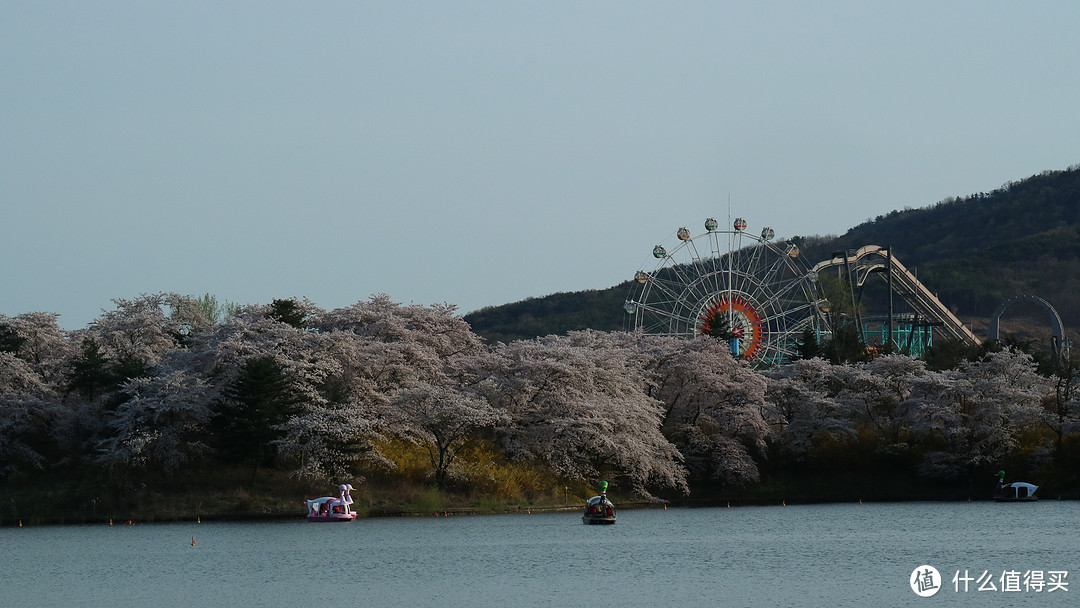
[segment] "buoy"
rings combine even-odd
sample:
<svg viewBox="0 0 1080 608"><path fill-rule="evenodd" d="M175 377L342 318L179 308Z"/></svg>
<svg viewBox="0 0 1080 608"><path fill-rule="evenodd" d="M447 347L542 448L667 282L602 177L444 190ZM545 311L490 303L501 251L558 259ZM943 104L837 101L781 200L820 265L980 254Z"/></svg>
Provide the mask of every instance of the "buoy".
<svg viewBox="0 0 1080 608"><path fill-rule="evenodd" d="M782 501L782 506L786 506L786 501Z"/></svg>
<svg viewBox="0 0 1080 608"><path fill-rule="evenodd" d="M192 537L191 545L194 547L195 545L196 547L196 542L194 537Z"/></svg>
<svg viewBox="0 0 1080 608"><path fill-rule="evenodd" d="M20 519L18 523L19 527L23 527L23 523Z"/></svg>
<svg viewBox="0 0 1080 608"><path fill-rule="evenodd" d="M113 524L113 520L110 518L108 522L108 523L111 527Z"/></svg>
<svg viewBox="0 0 1080 608"><path fill-rule="evenodd" d="M861 498L860 498L858 502L860 503L858 504L863 504Z"/></svg>
<svg viewBox="0 0 1080 608"><path fill-rule="evenodd" d="M727 508L731 509L729 508L732 508L730 506L730 502L727 503Z"/></svg>
<svg viewBox="0 0 1080 608"><path fill-rule="evenodd" d="M201 517L198 517L196 522L201 524Z"/></svg>
<svg viewBox="0 0 1080 608"><path fill-rule="evenodd" d="M668 508L666 502L664 505L664 510L668 510L666 509Z"/></svg>

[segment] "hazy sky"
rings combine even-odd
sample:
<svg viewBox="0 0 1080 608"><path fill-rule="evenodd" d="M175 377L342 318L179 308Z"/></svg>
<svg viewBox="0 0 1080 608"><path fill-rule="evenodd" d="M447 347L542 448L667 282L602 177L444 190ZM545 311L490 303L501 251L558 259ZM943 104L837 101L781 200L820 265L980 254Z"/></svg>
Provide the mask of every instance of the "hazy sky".
<svg viewBox="0 0 1080 608"><path fill-rule="evenodd" d="M54 311L65 328L82 328L118 299L166 290L239 303L269 303L273 298L304 297L329 310L385 293L405 304L453 303L464 312L552 293L611 287L651 264L650 250L684 224L700 234L705 217L744 216L753 230L770 224L779 236L838 233L879 214L997 188L1005 182L1080 163L1080 2L856 2L404 1L366 2L0 0L0 259L0 314Z"/></svg>

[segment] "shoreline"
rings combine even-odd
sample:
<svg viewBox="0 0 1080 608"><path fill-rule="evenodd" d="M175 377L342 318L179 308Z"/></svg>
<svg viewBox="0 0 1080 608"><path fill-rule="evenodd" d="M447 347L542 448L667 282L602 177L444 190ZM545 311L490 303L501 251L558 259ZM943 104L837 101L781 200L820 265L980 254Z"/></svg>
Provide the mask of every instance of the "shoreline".
<svg viewBox="0 0 1080 608"><path fill-rule="evenodd" d="M95 525L118 526L177 523L260 522L302 521L307 517L302 511L294 514L264 513L211 514L179 517L154 517L149 519L119 518L66 518L20 519L0 518L0 528L78 525ZM954 503L963 502L995 502L992 497L974 499L938 498L924 498L872 500L861 499L794 501L741 501L718 504L712 503L631 501L617 504L620 511L651 509L684 509L804 506L838 504L884 504L930 502ZM411 511L403 509L373 509L360 511L357 519L381 519L400 518L522 515L545 513L576 513L582 511L585 505L539 505L535 506L509 506L501 510L464 507L449 508L431 512ZM1058 496L1036 500L1029 503L1072 500L1077 499Z"/></svg>

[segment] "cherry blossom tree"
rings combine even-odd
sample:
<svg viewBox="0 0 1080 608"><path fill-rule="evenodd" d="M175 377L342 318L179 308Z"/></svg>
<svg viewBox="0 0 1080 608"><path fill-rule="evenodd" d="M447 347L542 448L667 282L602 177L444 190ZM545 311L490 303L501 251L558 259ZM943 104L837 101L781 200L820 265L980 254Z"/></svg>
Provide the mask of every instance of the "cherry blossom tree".
<svg viewBox="0 0 1080 608"><path fill-rule="evenodd" d="M949 478L995 469L1019 444L1019 435L1023 430L1036 424L1041 413L1040 400L1050 390L1049 381L1037 373L1036 365L1029 355L1007 349L987 356L979 361L962 363L958 370L926 377L924 386L920 387L907 417L914 431L937 442L938 447L925 452L920 472L928 477Z"/></svg>
<svg viewBox="0 0 1080 608"><path fill-rule="evenodd" d="M306 372L319 367L310 347L310 333L272 318L269 307L249 307L243 312L192 336L189 342L187 370L205 383L210 402L213 442L218 456L229 460L250 462L254 481L262 464L272 463L278 454L277 440L283 437L282 426L303 409L304 398L315 391L305 383Z"/></svg>
<svg viewBox="0 0 1080 608"><path fill-rule="evenodd" d="M4 403L0 417L0 444L5 444L9 456L8 467L20 462L38 467L43 466L47 460L63 460L65 454L72 456L84 453L91 443L81 442L76 421L79 415L77 409L63 406L64 394L67 386L71 359L77 351L69 334L57 325L58 315L50 313L30 313L13 317L0 316L0 365L0 398ZM0 464L6 460L0 455Z"/></svg>
<svg viewBox="0 0 1080 608"><path fill-rule="evenodd" d="M133 379L125 385L124 390L129 396L110 416L108 424L111 433L99 445L102 462L131 468L170 472L191 461L205 457L211 448L205 443L211 414L210 404L216 395L205 380L181 369L162 376Z"/></svg>
<svg viewBox="0 0 1080 608"><path fill-rule="evenodd" d="M303 410L280 425L283 435L274 442L280 452L299 461L299 466L293 471L296 475L318 479L344 479L354 475L351 466L361 459L377 461L385 465L389 464L377 450L378 442L384 439L383 429L385 425L377 415L353 402L322 402L305 404Z"/></svg>
<svg viewBox="0 0 1080 608"><path fill-rule="evenodd" d="M456 306L445 304L426 306L413 305L405 306L392 301L386 294L378 294L369 300L344 308L331 311L320 318L316 325L323 331L346 331L371 340L387 343L403 343L412 347L411 353L425 352L436 357L447 359L457 356L476 354L483 349L483 342L471 329L466 321L456 314Z"/></svg>
<svg viewBox="0 0 1080 608"><path fill-rule="evenodd" d="M58 314L52 313L33 312L12 317L0 316L0 334L7 336L0 344L0 350L4 350L27 362L44 383L58 385L64 382L69 360L73 356L75 351L68 333L58 326Z"/></svg>
<svg viewBox="0 0 1080 608"><path fill-rule="evenodd" d="M811 454L815 446L824 441L848 442L854 440L857 434L852 421L835 397L840 388L835 373L837 367L820 358L795 361L791 364L771 370L768 374L767 400L771 406L769 420L776 430L781 449L803 460Z"/></svg>
<svg viewBox="0 0 1080 608"><path fill-rule="evenodd" d="M283 313L283 306L253 307L223 322L203 339L210 356L204 356L200 367L222 387L236 382L242 365L254 358L273 358L287 377L296 396L297 410L273 426L281 434L269 440L281 453L293 456L300 464L296 474L321 477L346 474L349 467L361 457L386 462L378 452L378 441L400 421L390 403L401 388L428 385L435 387L453 386L445 370L457 358L482 351L482 344L450 306L401 306L382 295L367 301L326 313L303 300Z"/></svg>
<svg viewBox="0 0 1080 608"><path fill-rule="evenodd" d="M141 296L131 300L119 298L112 300L117 309L105 312L90 324L88 328L76 333L87 336L99 343L110 362L137 361L149 365L155 365L162 355L179 347L185 321L172 318L170 306L183 298L177 294L158 293Z"/></svg>
<svg viewBox="0 0 1080 608"><path fill-rule="evenodd" d="M764 457L769 428L764 416L766 379L747 365L731 356L725 343L707 336L689 340L668 337L635 335L636 348L646 357L645 367L650 373L650 394L664 404L663 427L665 434L683 454L694 473L733 485L740 485L758 481L761 476L753 456Z"/></svg>
<svg viewBox="0 0 1080 608"><path fill-rule="evenodd" d="M891 452L908 450L904 433L904 420L901 414L901 405L910 395L917 380L929 373L923 361L906 355L891 354L877 357L867 362L858 363L848 369L839 380L845 386L838 396L841 404L849 409L849 415L857 427L867 430L875 437L880 451Z"/></svg>
<svg viewBox="0 0 1080 608"><path fill-rule="evenodd" d="M573 332L569 335L497 345L489 358L482 359L487 366L478 375L484 378L476 387L493 405L508 413L513 423L502 432L508 453L518 458L543 462L555 472L571 478L587 480L608 472L624 475L632 489L648 496L648 488L672 488L686 492L686 473L679 452L661 433L663 406L647 394L646 374L635 354L601 332Z"/></svg>
<svg viewBox="0 0 1080 608"><path fill-rule="evenodd" d="M345 462L363 458L389 464L378 451L378 441L390 433L424 444L435 423L430 420L421 424L424 411L413 406L442 404L449 408L462 407L461 412L471 411L472 399L463 397L448 371L462 358L482 352L484 346L465 321L454 314L455 306L403 306L381 294L351 306L311 316L310 325L316 330L308 339L315 345L308 368L304 371L305 385L315 389L307 395L307 410L290 422L288 436L281 442L286 449L303 454L305 472L341 471ZM457 441L438 442L435 452L436 482L442 485L458 449ZM416 389L441 394L444 398L417 401ZM330 419L340 422L333 430L326 424ZM414 389L409 399L400 391Z"/></svg>
<svg viewBox="0 0 1080 608"><path fill-rule="evenodd" d="M9 352L0 351L0 479L7 477L10 473L29 467L39 469L45 465L47 452L54 443L54 426L63 413L59 407L55 393L30 363Z"/></svg>
<svg viewBox="0 0 1080 608"><path fill-rule="evenodd" d="M1043 422L1053 435L1053 452L1055 459L1062 459L1065 438L1080 431L1080 372L1080 360L1069 354L1063 357L1052 378L1053 390L1044 400Z"/></svg>
<svg viewBox="0 0 1080 608"><path fill-rule="evenodd" d="M429 455L436 485L441 488L445 486L455 458L477 438L477 431L505 422L507 414L494 408L483 398L475 394L446 387L425 385L401 390L390 403L391 424L395 434L425 449Z"/></svg>

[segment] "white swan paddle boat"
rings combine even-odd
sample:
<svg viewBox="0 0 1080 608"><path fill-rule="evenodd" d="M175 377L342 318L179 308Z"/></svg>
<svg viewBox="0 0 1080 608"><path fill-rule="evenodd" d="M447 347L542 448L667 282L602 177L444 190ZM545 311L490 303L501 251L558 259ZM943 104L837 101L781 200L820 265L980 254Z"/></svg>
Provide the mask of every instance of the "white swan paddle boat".
<svg viewBox="0 0 1080 608"><path fill-rule="evenodd" d="M357 516L356 512L352 511L350 507L353 503L350 493L353 488L350 484L339 484L339 497L327 496L306 501L308 522L336 522L353 521Z"/></svg>

